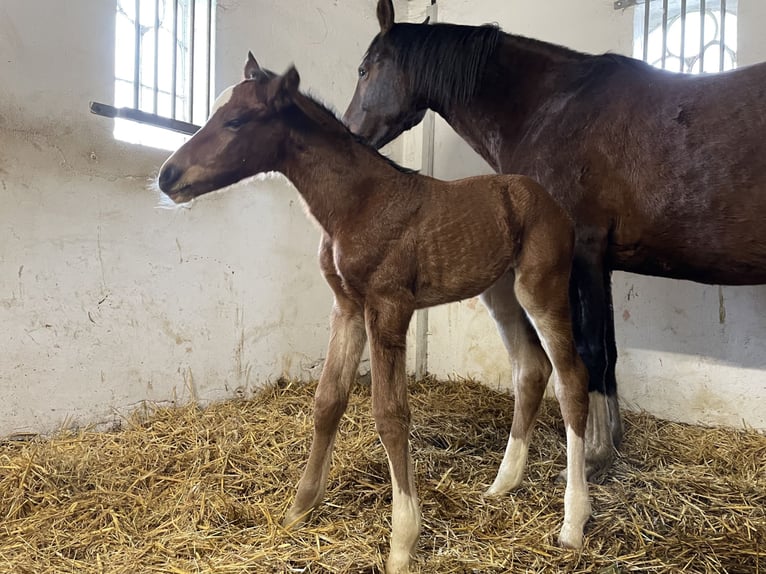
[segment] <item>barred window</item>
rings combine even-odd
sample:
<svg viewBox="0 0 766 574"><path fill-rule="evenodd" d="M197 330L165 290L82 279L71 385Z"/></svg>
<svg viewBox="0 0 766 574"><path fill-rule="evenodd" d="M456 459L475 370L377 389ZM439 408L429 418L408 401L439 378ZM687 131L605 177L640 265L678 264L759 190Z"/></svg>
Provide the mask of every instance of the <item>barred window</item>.
<svg viewBox="0 0 766 574"><path fill-rule="evenodd" d="M734 69L737 65L737 16L738 0L639 0L635 9L634 34L634 57L641 59L658 68L687 73L716 72ZM629 0L614 3L616 7L625 7Z"/></svg>
<svg viewBox="0 0 766 574"><path fill-rule="evenodd" d="M169 149L176 149L199 127L195 124L204 122L209 112L211 97L213 62L214 0L116 0L114 105L91 103L91 111L115 118L114 136L120 140Z"/></svg>

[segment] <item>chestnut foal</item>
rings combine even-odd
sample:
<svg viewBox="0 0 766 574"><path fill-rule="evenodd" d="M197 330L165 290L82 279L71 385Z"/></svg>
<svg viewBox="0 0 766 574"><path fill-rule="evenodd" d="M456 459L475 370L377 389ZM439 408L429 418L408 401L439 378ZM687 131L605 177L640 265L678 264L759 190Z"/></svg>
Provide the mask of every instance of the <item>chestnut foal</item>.
<svg viewBox="0 0 766 574"><path fill-rule="evenodd" d="M372 406L376 427L388 457L393 489L391 548L386 567L388 573L407 572L420 530L420 514L409 447L410 415L405 367L406 332L414 310L480 295L497 324L506 347L514 349L513 379L516 399L510 439L499 471L487 494L499 495L519 485L523 476L532 428L549 376L555 371L555 389L566 427L568 460L564 520L559 539L563 546L580 548L590 509L584 462L584 435L588 409L587 372L576 351L571 330L568 289L573 250L573 228L570 219L538 184L524 176L500 175L445 182L411 172L392 163L352 135L330 111L298 91L299 77L294 67L280 77L261 68L250 53L245 69L246 80L222 92L207 123L163 164L159 176L160 189L178 204L263 171L279 170L296 185L309 213L322 228L319 265L334 294L329 347L314 402L314 433L309 460L284 523L287 527L300 523L323 498L336 433L367 338L371 344Z"/></svg>

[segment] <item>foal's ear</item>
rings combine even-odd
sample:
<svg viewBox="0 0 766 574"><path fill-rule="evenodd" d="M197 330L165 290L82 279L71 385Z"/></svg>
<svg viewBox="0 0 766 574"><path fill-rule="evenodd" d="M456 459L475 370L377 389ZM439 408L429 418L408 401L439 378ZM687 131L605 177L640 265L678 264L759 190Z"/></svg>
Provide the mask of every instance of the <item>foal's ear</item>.
<svg viewBox="0 0 766 574"><path fill-rule="evenodd" d="M384 34L390 30L394 23L394 8L392 0L379 0L377 7L377 16L381 29L381 34Z"/></svg>
<svg viewBox="0 0 766 574"><path fill-rule="evenodd" d="M283 109L290 105L294 100L295 95L297 94L300 81L299 75L295 67L291 66L282 76L276 76L269 82L266 102L268 106L278 111Z"/></svg>
<svg viewBox="0 0 766 574"><path fill-rule="evenodd" d="M245 65L244 72L244 79L246 80L259 78L264 74L264 70L260 66L250 50L248 53L248 59Z"/></svg>

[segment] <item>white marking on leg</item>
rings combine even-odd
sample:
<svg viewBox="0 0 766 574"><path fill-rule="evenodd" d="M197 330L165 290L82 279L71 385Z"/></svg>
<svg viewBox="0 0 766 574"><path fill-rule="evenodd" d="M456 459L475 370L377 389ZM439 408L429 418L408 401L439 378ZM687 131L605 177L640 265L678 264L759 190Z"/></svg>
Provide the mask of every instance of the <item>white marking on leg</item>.
<svg viewBox="0 0 766 574"><path fill-rule="evenodd" d="M609 455L612 449L612 440L610 424L610 419L606 395L597 391L591 391L589 394L589 410L585 436L586 445L587 459L598 458L600 454Z"/></svg>
<svg viewBox="0 0 766 574"><path fill-rule="evenodd" d="M410 481L410 494L406 494L399 485L388 457L392 483L392 527L389 558L386 563L386 574L405 574L409 572L409 564L411 556L414 552L419 535L421 518L419 504L414 485L414 480ZM408 460L409 472L411 479L413 470Z"/></svg>
<svg viewBox="0 0 766 574"><path fill-rule="evenodd" d="M571 548L582 548L584 526L591 514L591 507L585 470L585 451L583 438L576 435L568 425L566 429L567 441L567 480L564 503L564 520L559 537L560 545Z"/></svg>
<svg viewBox="0 0 766 574"><path fill-rule="evenodd" d="M524 439L518 439L511 436L508 442L503 459L494 482L485 493L488 496L497 496L505 493L517 487L521 482L523 478L527 460L528 452L528 441Z"/></svg>

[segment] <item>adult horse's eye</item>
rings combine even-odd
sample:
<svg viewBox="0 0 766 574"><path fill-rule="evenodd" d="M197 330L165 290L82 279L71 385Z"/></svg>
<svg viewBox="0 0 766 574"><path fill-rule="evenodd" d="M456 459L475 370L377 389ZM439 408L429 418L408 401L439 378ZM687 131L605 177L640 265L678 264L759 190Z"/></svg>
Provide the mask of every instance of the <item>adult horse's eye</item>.
<svg viewBox="0 0 766 574"><path fill-rule="evenodd" d="M224 127L231 129L238 129L248 121L242 117L236 117L232 119L225 122Z"/></svg>
<svg viewBox="0 0 766 574"><path fill-rule="evenodd" d="M367 73L367 72L364 68L360 67L358 70L358 72L359 78L363 78L366 77Z"/></svg>

